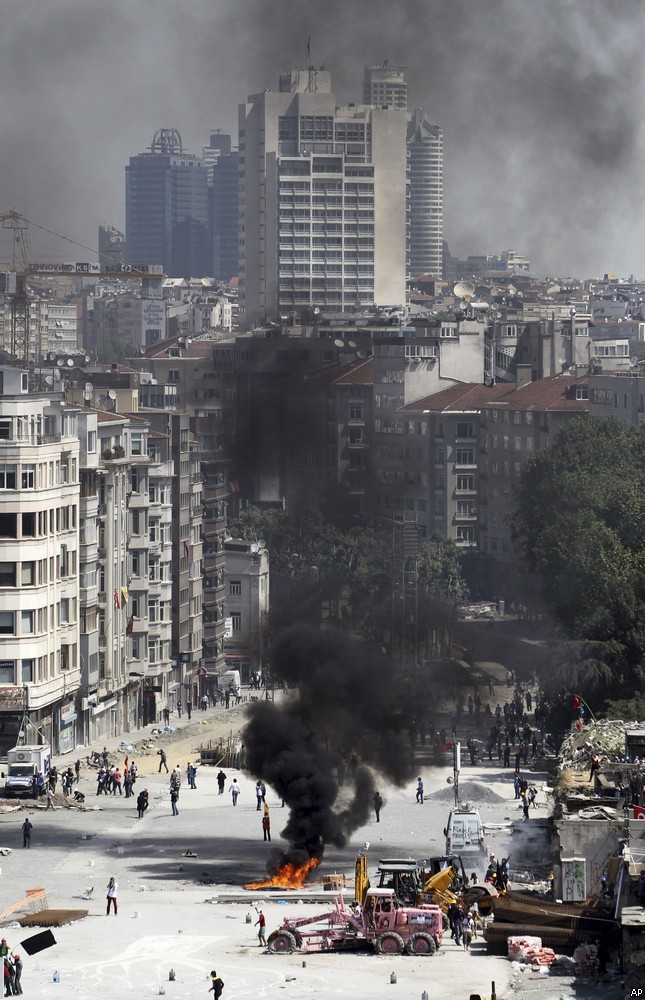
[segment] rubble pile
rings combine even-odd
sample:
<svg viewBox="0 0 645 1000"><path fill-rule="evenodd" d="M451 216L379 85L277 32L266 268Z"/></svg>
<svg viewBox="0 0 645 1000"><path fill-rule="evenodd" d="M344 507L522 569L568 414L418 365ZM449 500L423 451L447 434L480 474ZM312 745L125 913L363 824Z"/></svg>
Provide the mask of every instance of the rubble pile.
<svg viewBox="0 0 645 1000"><path fill-rule="evenodd" d="M627 729L638 728L641 724L632 722L628 724L621 720L598 720L584 725L582 731L570 733L564 740L560 749L560 757L564 766L575 769L588 766L593 754L612 762L622 762L625 758L625 733Z"/></svg>
<svg viewBox="0 0 645 1000"><path fill-rule="evenodd" d="M512 960L534 966L551 966L556 960L556 953L550 948L543 947L541 938L536 936L508 936L508 957Z"/></svg>

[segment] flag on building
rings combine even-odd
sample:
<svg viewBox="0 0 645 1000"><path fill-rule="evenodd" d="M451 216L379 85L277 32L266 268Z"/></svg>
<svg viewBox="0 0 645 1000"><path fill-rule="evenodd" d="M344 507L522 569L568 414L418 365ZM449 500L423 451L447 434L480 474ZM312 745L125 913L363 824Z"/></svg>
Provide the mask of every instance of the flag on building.
<svg viewBox="0 0 645 1000"><path fill-rule="evenodd" d="M120 610L120 603L118 591L115 588L113 596L115 607Z"/></svg>
<svg viewBox="0 0 645 1000"><path fill-rule="evenodd" d="M121 594L123 601L123 605L127 604L128 600L128 590L127 586L122 586L121 589Z"/></svg>
<svg viewBox="0 0 645 1000"><path fill-rule="evenodd" d="M126 630L126 635L131 635L133 632L134 619L134 615L131 615L127 621Z"/></svg>

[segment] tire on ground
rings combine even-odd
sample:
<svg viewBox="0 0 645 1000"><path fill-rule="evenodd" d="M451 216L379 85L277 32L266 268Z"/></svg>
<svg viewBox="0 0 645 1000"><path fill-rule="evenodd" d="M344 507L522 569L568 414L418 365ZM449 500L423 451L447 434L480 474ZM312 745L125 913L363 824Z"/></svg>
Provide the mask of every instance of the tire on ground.
<svg viewBox="0 0 645 1000"><path fill-rule="evenodd" d="M284 930L279 930L274 932L269 936L268 943L268 948L271 953L276 953L280 954L287 953L292 953L296 948L296 940L291 932Z"/></svg>
<svg viewBox="0 0 645 1000"><path fill-rule="evenodd" d="M378 953L386 955L401 954L404 950L404 942L400 935L394 932L387 932L380 935L376 940L376 949Z"/></svg>
<svg viewBox="0 0 645 1000"><path fill-rule="evenodd" d="M436 951L436 944L434 939L429 935L422 932L418 932L410 937L406 945L406 954L418 956L433 955Z"/></svg>

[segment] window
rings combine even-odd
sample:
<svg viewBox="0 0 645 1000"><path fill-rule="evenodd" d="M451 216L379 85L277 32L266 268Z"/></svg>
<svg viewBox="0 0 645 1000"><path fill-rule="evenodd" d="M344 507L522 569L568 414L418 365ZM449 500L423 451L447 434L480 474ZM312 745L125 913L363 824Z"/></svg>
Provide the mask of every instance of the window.
<svg viewBox="0 0 645 1000"><path fill-rule="evenodd" d="M168 382L173 383L179 383L179 370L175 369L169 369L168 374Z"/></svg>
<svg viewBox="0 0 645 1000"><path fill-rule="evenodd" d="M456 438L472 438L475 436L473 423L467 422L458 422L456 426Z"/></svg>
<svg viewBox="0 0 645 1000"><path fill-rule="evenodd" d="M456 453L456 464L461 465L475 465L475 456L473 448L457 448Z"/></svg>
<svg viewBox="0 0 645 1000"><path fill-rule="evenodd" d="M358 404L354 404L349 406L349 420L363 420L363 409L362 405Z"/></svg>
<svg viewBox="0 0 645 1000"><path fill-rule="evenodd" d="M15 684L15 661L11 660L0 661L0 684Z"/></svg>
<svg viewBox="0 0 645 1000"><path fill-rule="evenodd" d="M472 544L474 543L474 528L470 526L458 526L456 529L456 540L463 543Z"/></svg>
<svg viewBox="0 0 645 1000"><path fill-rule="evenodd" d="M456 488L457 492L469 492L474 491L474 475L458 475L456 478Z"/></svg>
<svg viewBox="0 0 645 1000"><path fill-rule="evenodd" d="M10 562L2 562L0 565L0 587L16 587L16 563Z"/></svg>
<svg viewBox="0 0 645 1000"><path fill-rule="evenodd" d="M230 581L229 588L229 594L232 596L241 596L242 588L241 581Z"/></svg>
<svg viewBox="0 0 645 1000"><path fill-rule="evenodd" d="M0 489L16 489L16 466L3 464L4 465L0 465Z"/></svg>
<svg viewBox="0 0 645 1000"><path fill-rule="evenodd" d="M31 682L34 680L33 671L34 673L34 661L31 659L23 659L21 662L21 681L23 684Z"/></svg>
<svg viewBox="0 0 645 1000"><path fill-rule="evenodd" d="M62 598L60 601L60 610L59 619L61 624L67 624L70 620L69 612L70 608L70 598Z"/></svg>
<svg viewBox="0 0 645 1000"><path fill-rule="evenodd" d="M36 513L22 513L22 537L36 537Z"/></svg>
<svg viewBox="0 0 645 1000"><path fill-rule="evenodd" d="M33 634L34 630L34 613L31 609L27 611L21 611L21 634Z"/></svg>
<svg viewBox="0 0 645 1000"><path fill-rule="evenodd" d="M33 586L35 583L35 562L23 562L21 566L21 586Z"/></svg>
<svg viewBox="0 0 645 1000"><path fill-rule="evenodd" d="M233 632L237 632L241 631L241 613L237 612L233 612L231 615L231 626Z"/></svg>
<svg viewBox="0 0 645 1000"><path fill-rule="evenodd" d="M131 437L131 451L132 455L143 455L143 438L141 434L133 434Z"/></svg>
<svg viewBox="0 0 645 1000"><path fill-rule="evenodd" d="M32 464L22 465L22 489L35 489L36 466Z"/></svg>
<svg viewBox="0 0 645 1000"><path fill-rule="evenodd" d="M14 634L14 611L0 611L0 635L10 635Z"/></svg>
<svg viewBox="0 0 645 1000"><path fill-rule="evenodd" d="M96 453L96 446L97 438L96 431L92 430L87 432L87 452L91 454Z"/></svg>

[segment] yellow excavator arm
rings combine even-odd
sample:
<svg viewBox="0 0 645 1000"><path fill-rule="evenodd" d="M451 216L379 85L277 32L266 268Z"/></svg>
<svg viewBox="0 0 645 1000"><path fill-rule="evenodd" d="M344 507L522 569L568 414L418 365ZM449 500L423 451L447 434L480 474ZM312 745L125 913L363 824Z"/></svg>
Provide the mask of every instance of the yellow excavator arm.
<svg viewBox="0 0 645 1000"><path fill-rule="evenodd" d="M355 872L355 898L358 903L363 906L366 893L370 886L367 867L367 859L366 854L361 853L356 857Z"/></svg>

